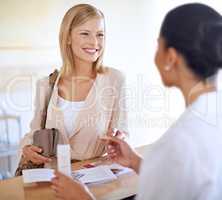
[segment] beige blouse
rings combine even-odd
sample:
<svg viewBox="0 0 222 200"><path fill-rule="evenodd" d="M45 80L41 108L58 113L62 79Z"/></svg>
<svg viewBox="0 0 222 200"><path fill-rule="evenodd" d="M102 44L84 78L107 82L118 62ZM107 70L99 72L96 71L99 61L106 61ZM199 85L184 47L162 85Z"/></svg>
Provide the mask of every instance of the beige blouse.
<svg viewBox="0 0 222 200"><path fill-rule="evenodd" d="M61 74L59 74L56 81L49 104L47 112L46 128L56 128L61 132L60 136L59 143L64 144L70 144L71 148L71 155L72 159L82 160L101 156L104 152L104 144L101 143L100 136L107 134L108 128L117 128L127 132L127 120L124 89L125 84L125 80L122 74L118 70L111 68L107 68L106 72L102 74L98 74L94 83L85 100L85 104L76 117L75 126L72 137L69 137L64 126L64 118L62 110L58 107L58 82ZM22 148L26 145L32 144L33 140L33 131L40 129L41 118L46 99L49 94L49 88L48 77L38 80L37 87L34 117L30 126L30 132L25 135L20 144L20 155L21 157Z"/></svg>

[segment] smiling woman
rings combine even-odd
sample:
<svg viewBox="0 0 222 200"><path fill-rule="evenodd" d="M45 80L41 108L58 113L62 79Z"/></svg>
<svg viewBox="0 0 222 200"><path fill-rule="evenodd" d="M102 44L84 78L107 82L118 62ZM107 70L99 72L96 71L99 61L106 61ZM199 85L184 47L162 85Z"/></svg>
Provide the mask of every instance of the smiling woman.
<svg viewBox="0 0 222 200"><path fill-rule="evenodd" d="M75 56L75 57L79 59L84 58L84 59L89 61L90 62L95 62L97 58L101 53L103 51L104 45L104 22L103 20L99 18L95 18L90 20L85 23L84 24L72 29L70 41L69 41L72 45L72 49ZM94 45L89 46L89 42L94 43Z"/></svg>
<svg viewBox="0 0 222 200"><path fill-rule="evenodd" d="M82 160L97 157L103 155L105 149L99 138L103 135L108 135L112 134L112 129L116 128L126 132L126 113L124 107L124 80L123 75L119 71L112 68L103 66L102 62L104 49L105 31L104 15L100 10L88 4L79 4L69 9L64 17L61 25L59 38L60 42L60 47L63 63L60 71L56 79L47 111L46 128L55 128L60 132L59 143L70 144L71 148L71 158L77 160ZM21 153L23 162L31 162L35 164L43 164L51 161L39 153L43 150L33 145L33 133L37 130L41 128L41 120L44 114L44 108L50 93L49 84L49 78L47 77L38 82L37 87L35 114L31 124L31 129L30 133L26 134L21 143Z"/></svg>
<svg viewBox="0 0 222 200"><path fill-rule="evenodd" d="M104 17L103 13L99 10L93 7L86 7L87 4L81 4L68 10L66 14L63 19L60 30L60 46L63 62L63 69L62 69L64 73L72 73L80 63L78 63L84 60L89 62L87 63L93 67L96 67L96 71L102 68L102 60L104 48L104 38L105 26Z"/></svg>

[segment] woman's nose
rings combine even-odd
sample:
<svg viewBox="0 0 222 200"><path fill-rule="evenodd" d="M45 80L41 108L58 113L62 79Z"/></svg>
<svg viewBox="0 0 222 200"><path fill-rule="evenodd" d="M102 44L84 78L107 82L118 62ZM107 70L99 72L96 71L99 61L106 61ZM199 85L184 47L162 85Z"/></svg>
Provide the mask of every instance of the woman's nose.
<svg viewBox="0 0 222 200"><path fill-rule="evenodd" d="M90 41L89 40L90 44L91 44L96 47L98 44L98 40L96 36L92 35L91 34Z"/></svg>

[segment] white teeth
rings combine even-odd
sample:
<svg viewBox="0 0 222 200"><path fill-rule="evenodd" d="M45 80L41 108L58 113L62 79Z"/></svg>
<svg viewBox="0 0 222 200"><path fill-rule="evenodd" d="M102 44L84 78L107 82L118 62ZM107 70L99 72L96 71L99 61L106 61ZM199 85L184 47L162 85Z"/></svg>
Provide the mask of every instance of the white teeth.
<svg viewBox="0 0 222 200"><path fill-rule="evenodd" d="M84 49L86 52L90 53L94 53L98 50L96 49Z"/></svg>

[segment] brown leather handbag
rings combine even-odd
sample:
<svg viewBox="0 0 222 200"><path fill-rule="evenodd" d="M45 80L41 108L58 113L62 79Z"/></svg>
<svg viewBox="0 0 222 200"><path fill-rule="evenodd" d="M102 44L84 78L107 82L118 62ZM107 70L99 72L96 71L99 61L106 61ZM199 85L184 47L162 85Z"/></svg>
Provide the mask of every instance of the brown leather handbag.
<svg viewBox="0 0 222 200"><path fill-rule="evenodd" d="M56 155L56 148L58 143L59 137L59 132L58 130L54 128L50 129L45 128L47 116L47 111L49 102L52 95L53 90L55 83L56 80L58 76L58 71L56 70L51 74L49 75L49 79L50 91L49 95L46 101L43 113L41 124L41 129L34 132L33 135L33 145L40 147L42 151L41 155L48 157L55 157ZM15 172L15 176L18 176L22 175L22 170L24 169L43 168L44 168L44 164L36 164L31 161L28 161L22 156L17 168Z"/></svg>

